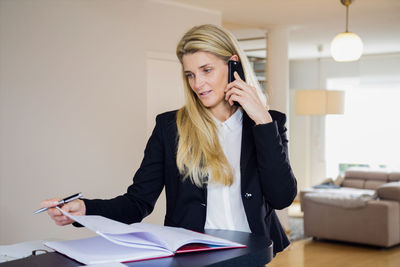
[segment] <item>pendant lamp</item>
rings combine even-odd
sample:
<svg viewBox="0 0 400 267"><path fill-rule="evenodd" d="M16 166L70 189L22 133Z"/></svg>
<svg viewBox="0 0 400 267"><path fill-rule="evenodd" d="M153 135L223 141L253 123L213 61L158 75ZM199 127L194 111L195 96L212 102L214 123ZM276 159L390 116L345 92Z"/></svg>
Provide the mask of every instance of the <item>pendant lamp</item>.
<svg viewBox="0 0 400 267"><path fill-rule="evenodd" d="M358 60L361 56L363 51L363 44L361 38L356 34L348 31L348 27L349 7L353 0L339 0L346 8L346 31L335 36L331 43L331 54L335 61L342 62L347 62L354 61Z"/></svg>

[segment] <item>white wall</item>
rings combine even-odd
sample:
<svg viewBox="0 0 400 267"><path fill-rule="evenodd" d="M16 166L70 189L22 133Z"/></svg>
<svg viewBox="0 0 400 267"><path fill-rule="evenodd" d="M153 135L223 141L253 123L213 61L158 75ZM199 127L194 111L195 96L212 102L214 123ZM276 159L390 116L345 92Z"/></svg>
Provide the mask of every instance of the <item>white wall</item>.
<svg viewBox="0 0 400 267"><path fill-rule="evenodd" d="M141 161L147 137L147 80L146 55L149 51L174 54L177 41L183 33L193 25L205 23L221 24L221 17L219 13L168 3L163 1L123 0L82 0L78 1L58 0L1 0L0 6L0 245L30 240L52 238L75 238L90 234L86 230L70 227L56 227L45 214L31 215L43 198L57 196L61 197L82 191L86 198L108 198L124 192ZM172 95L164 101L176 101ZM163 90L169 90L168 83Z"/></svg>
<svg viewBox="0 0 400 267"><path fill-rule="evenodd" d="M294 60L290 62L290 87L291 91L290 112L290 156L293 169L299 183L299 190L319 183L325 179L325 134L324 130L325 120L324 116L307 116L295 114L294 97L295 90L302 89L315 89L324 86L320 89L326 89L326 80L330 78L349 77L359 77L361 82L370 83L376 77L395 76L400 77L400 54L389 54L387 55L364 55L358 62L340 63L336 62L329 58L322 58L320 64L320 72L318 69L318 60L314 59L308 60Z"/></svg>
<svg viewBox="0 0 400 267"><path fill-rule="evenodd" d="M184 93L183 84L181 78L181 65L175 54L147 52L147 58L146 62L147 72L147 135L149 138L155 125L155 116L167 110L174 110L184 105ZM166 203L165 190L163 190L156 204L153 212L143 220L145 222L162 225L164 220L164 215L166 212ZM168 91L164 86L168 83ZM157 76L157 80L153 78Z"/></svg>

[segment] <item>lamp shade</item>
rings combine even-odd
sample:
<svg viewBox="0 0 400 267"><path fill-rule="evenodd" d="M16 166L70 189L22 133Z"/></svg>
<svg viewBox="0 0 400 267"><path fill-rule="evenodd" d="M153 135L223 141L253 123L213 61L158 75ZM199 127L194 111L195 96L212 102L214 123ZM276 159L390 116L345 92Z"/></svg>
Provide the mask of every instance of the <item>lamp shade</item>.
<svg viewBox="0 0 400 267"><path fill-rule="evenodd" d="M344 91L336 90L326 90L318 89L316 90L296 90L295 94L295 98L296 114L301 115L315 115L338 114L344 114Z"/></svg>
<svg viewBox="0 0 400 267"><path fill-rule="evenodd" d="M345 95L344 91L336 90L328 90L327 93L327 99L326 114L344 114L344 107L345 101L344 99Z"/></svg>
<svg viewBox="0 0 400 267"><path fill-rule="evenodd" d="M326 90L297 90L295 93L296 114L301 115L322 115L326 113Z"/></svg>
<svg viewBox="0 0 400 267"><path fill-rule="evenodd" d="M335 36L331 43L331 54L335 61L342 62L356 61L361 57L363 50L363 44L361 38L357 34L350 32L345 32L339 34Z"/></svg>

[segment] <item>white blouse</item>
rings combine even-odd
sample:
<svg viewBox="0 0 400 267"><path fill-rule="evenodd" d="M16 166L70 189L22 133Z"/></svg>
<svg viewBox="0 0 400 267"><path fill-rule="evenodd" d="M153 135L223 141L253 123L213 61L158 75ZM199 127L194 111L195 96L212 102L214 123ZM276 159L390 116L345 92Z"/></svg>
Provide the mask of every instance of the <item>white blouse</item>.
<svg viewBox="0 0 400 267"><path fill-rule="evenodd" d="M216 229L233 230L247 232L251 232L248 223L241 196L241 184L240 161L241 151L242 129L242 124L243 112L241 108L237 108L239 109L225 121L221 122L215 118L214 119L217 125L219 142L228 161L233 171L234 177L234 181L231 186L227 186L212 183L212 177L210 173L209 177L209 182L207 186L207 208L205 229Z"/></svg>

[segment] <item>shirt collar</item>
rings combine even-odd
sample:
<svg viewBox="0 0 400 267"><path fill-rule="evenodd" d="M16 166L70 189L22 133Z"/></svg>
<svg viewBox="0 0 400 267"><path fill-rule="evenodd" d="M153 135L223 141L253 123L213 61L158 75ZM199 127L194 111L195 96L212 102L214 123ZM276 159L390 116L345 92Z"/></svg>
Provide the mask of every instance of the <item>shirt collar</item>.
<svg viewBox="0 0 400 267"><path fill-rule="evenodd" d="M218 129L225 128L231 131L237 128L242 126L243 112L242 108L240 106L228 119L223 122L219 121L218 119L213 116L213 118L215 122Z"/></svg>

